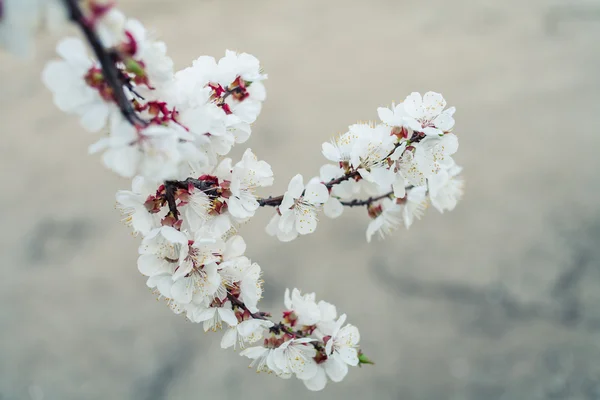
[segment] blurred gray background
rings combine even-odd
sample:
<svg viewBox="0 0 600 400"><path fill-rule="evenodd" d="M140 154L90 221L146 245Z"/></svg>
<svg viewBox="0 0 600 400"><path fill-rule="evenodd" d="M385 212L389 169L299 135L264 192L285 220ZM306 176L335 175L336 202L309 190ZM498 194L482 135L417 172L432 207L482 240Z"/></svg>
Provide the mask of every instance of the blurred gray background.
<svg viewBox="0 0 600 400"><path fill-rule="evenodd" d="M264 267L266 293L261 307L279 313L285 287L298 287L336 304L362 332L361 347L378 365L352 370L346 380L314 395L297 380L284 381L246 369L249 361L219 347L221 334L209 334L156 302L136 268L137 245L114 208L114 192L130 185L103 168L98 157L87 156L87 146L98 138L83 132L75 118L59 113L39 78L44 62L53 56L56 37L40 37L36 59L28 62L0 54L1 204L0 336L0 399L4 400L278 398L475 400L600 399L600 208L599 172L600 120L600 2L489 0L344 0L214 0L120 0L123 10L138 18L166 41L179 69L203 53L220 57L226 48L256 54L269 75L268 98L248 146L272 164L277 180L271 194L280 194L295 173L313 176L324 161L319 145L358 120L377 119L376 108L402 99L412 91L439 91L458 109L456 129L461 145L456 161L465 166L466 196L454 212L441 215L432 209L409 231L400 231L386 240L367 245L364 234L368 219L363 209L348 210L340 220L323 219L316 233L284 245L263 233L272 210L264 210L241 231L249 244L248 255Z"/></svg>

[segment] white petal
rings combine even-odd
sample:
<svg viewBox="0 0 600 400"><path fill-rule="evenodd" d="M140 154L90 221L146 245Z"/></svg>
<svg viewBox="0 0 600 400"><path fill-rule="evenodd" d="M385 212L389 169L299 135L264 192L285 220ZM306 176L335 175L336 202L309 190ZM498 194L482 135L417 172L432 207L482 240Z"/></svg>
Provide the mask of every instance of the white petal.
<svg viewBox="0 0 600 400"><path fill-rule="evenodd" d="M231 328L227 329L222 339L220 344L221 348L225 349L236 345L237 335L237 328L233 327L235 328Z"/></svg>
<svg viewBox="0 0 600 400"><path fill-rule="evenodd" d="M307 185L304 196L304 200L309 203L314 204L322 204L326 202L329 196L329 193L327 188L324 184L320 183L312 183Z"/></svg>
<svg viewBox="0 0 600 400"><path fill-rule="evenodd" d="M235 326L239 323L232 309L220 308L218 308L217 311L218 312L221 319L229 325L231 326Z"/></svg>
<svg viewBox="0 0 600 400"><path fill-rule="evenodd" d="M337 355L330 358L324 363L324 367L327 374L332 381L337 382L342 381L348 372L348 364L339 359Z"/></svg>
<svg viewBox="0 0 600 400"><path fill-rule="evenodd" d="M294 211L292 210L288 210L284 212L283 212L280 219L279 220L278 227L280 231L284 233L288 233L294 230L294 226L296 219L296 215Z"/></svg>
<svg viewBox="0 0 600 400"><path fill-rule="evenodd" d="M323 210L326 216L330 218L335 218L340 217L344 210L344 207L338 199L333 197L330 197L328 201L324 204Z"/></svg>
<svg viewBox="0 0 600 400"><path fill-rule="evenodd" d="M287 192L291 197L295 199L299 198L304 190L303 178L301 174L298 174L293 177L289 183Z"/></svg>
<svg viewBox="0 0 600 400"><path fill-rule="evenodd" d="M310 379L302 380L307 388L312 391L319 391L324 389L327 383L327 377L324 369L320 367L314 377Z"/></svg>
<svg viewBox="0 0 600 400"><path fill-rule="evenodd" d="M246 250L246 244L243 238L239 235L235 235L229 239L226 243L226 247L224 255L225 255L227 259L231 259L242 256Z"/></svg>
<svg viewBox="0 0 600 400"><path fill-rule="evenodd" d="M295 217L296 224L296 228L297 232L303 235L310 234L316 230L318 220L315 211L308 209L310 210L304 210L307 212L299 212Z"/></svg>
<svg viewBox="0 0 600 400"><path fill-rule="evenodd" d="M345 347L338 349L336 354L336 358L339 357L341 361L352 366L354 366L358 365L359 360L358 359L358 354L357 349L349 347Z"/></svg>
<svg viewBox="0 0 600 400"><path fill-rule="evenodd" d="M192 279L188 278L184 278L174 282L174 283L171 289L172 298L176 301L183 304L187 304L191 302L193 294L193 284Z"/></svg>
<svg viewBox="0 0 600 400"><path fill-rule="evenodd" d="M170 263L163 259L151 254L142 254L138 259L138 270L144 275L149 277L152 276L171 272Z"/></svg>

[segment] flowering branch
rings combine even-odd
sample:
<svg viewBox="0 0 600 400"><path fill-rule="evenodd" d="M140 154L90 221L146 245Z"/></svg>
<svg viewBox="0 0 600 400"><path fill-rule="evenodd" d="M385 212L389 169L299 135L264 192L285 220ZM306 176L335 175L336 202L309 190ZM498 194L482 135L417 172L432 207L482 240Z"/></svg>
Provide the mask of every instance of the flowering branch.
<svg viewBox="0 0 600 400"><path fill-rule="evenodd" d="M284 242L315 232L321 212L332 219L341 216L345 207L365 206L370 221L365 232L369 242L375 234L384 237L401 226L410 227L430 203L441 212L454 209L462 194L461 168L452 159L458 148L458 138L453 132L455 111L438 92L412 93L401 104L378 108L379 123L351 124L346 132L320 148L328 163L319 168L319 174L306 182L299 173L290 180L285 194L259 198L256 192L274 183L272 167L247 148L238 163L226 157L234 146L248 141L267 94L263 82L267 78L255 56L228 51L221 60L201 55L191 66L175 73L164 43L150 39L140 21L129 19L106 0L42 0L23 7L22 0L0 0L0 43L6 42L4 23L12 26L30 20L26 10L38 13L38 2L56 4L82 31L97 60L90 57L82 39L65 37L56 48L62 59L49 62L41 77L54 96L54 101L61 110L79 116L83 128L94 133L107 128L108 134L90 147L91 154L101 152L104 165L121 176L132 179L131 190L120 190L115 197L124 222L142 236L137 267L147 279L146 285L174 311L203 326L205 331L225 330L220 347L245 349L239 354L252 360L251 367L285 378L295 375L310 390L322 390L329 381L340 382L348 372L348 367L372 363L359 348L360 333L335 306L296 289L286 291L281 322L270 322L271 314L258 308L263 291L262 268L245 256L246 244L237 231L263 206L276 208L266 232Z"/></svg>
<svg viewBox="0 0 600 400"><path fill-rule="evenodd" d="M90 20L85 17L80 7L78 0L63 0L71 20L77 24L86 38L98 60L107 83L112 90L112 94L124 118L134 126L143 127L148 123L139 117L125 93L123 89L122 77L120 71L115 67L115 63L121 59L115 49L110 52L105 49L96 33L93 29L93 25Z"/></svg>

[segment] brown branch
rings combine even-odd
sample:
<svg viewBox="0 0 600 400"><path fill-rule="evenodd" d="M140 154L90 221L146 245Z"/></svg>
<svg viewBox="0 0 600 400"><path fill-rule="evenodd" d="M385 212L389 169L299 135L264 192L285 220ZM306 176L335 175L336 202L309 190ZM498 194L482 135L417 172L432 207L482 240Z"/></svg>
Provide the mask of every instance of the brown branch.
<svg viewBox="0 0 600 400"><path fill-rule="evenodd" d="M387 193L379 196L373 197L369 197L368 199L360 200L359 199L355 199L351 201L341 201L340 203L345 206L351 207L360 206L370 206L372 203L382 199L391 197L393 195L393 191L391 191Z"/></svg>

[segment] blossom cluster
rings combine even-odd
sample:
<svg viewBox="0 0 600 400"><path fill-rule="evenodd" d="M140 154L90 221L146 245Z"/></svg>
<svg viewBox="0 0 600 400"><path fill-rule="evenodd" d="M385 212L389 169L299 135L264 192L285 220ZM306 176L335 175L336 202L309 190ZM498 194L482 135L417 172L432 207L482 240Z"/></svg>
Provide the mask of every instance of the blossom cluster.
<svg viewBox="0 0 600 400"><path fill-rule="evenodd" d="M83 39L68 36L56 46L60 59L48 62L41 76L44 83L51 90L58 109L77 116L84 130L104 135L88 150L101 154L103 165L121 176L132 179L131 190L117 191L116 200L124 221L141 240L137 269L147 278L147 286L175 312L203 325L204 331L223 331L222 348L242 349L240 354L251 359L251 367L285 378L295 375L311 390L322 390L328 381L339 382L347 375L349 366L371 363L360 350L358 328L346 323L346 314L338 315L336 307L324 301L316 301L314 293L303 294L297 289L285 292L283 317L278 323L258 307L263 291L262 268L246 256L246 244L238 230L262 207L273 207L276 211L265 230L285 243L315 231L321 212L332 219L340 216L346 207L363 206L371 219L366 232L368 242L376 235L383 237L401 226L408 227L423 214L429 203L441 212L454 209L462 194L461 170L452 158L459 145L453 130L455 108L446 108L446 101L438 92L412 93L402 103L378 110L380 122L354 124L344 133L322 145L322 153L328 161L314 178L306 180L300 174L293 176L284 195L259 197L258 192L274 183L272 167L247 147L239 161L227 157L234 146L245 143L252 134L251 126L260 114L266 95L264 81L268 78L253 55L228 51L219 59L202 55L188 68L175 72L165 44L149 33L140 21L128 18L108 0L40 0L20 9L15 0L0 0L0 45L35 31L39 25L23 22L22 16L43 15L51 3L78 24L92 49L91 56Z"/></svg>
<svg viewBox="0 0 600 400"><path fill-rule="evenodd" d="M368 242L376 234L383 237L403 225L408 229L416 219L420 219L428 205L432 204L441 213L447 210L453 210L462 195L463 180L458 176L462 168L456 165L452 157L458 148L458 138L453 132L455 107L445 109L446 102L440 93L428 92L423 96L415 92L408 96L403 103L386 108L378 108L380 123L360 123L349 126L347 132L322 145L322 154L334 164L326 164L321 167L319 176L312 178L307 186L303 185L302 176L298 175L292 179L281 203L267 228L267 232L283 241L293 240L299 235L314 232L318 220L317 215L321 208L325 215L331 218L337 218L343 213L344 205L350 206L365 205L371 219L366 232ZM364 201L350 200L362 192L371 197Z"/></svg>

